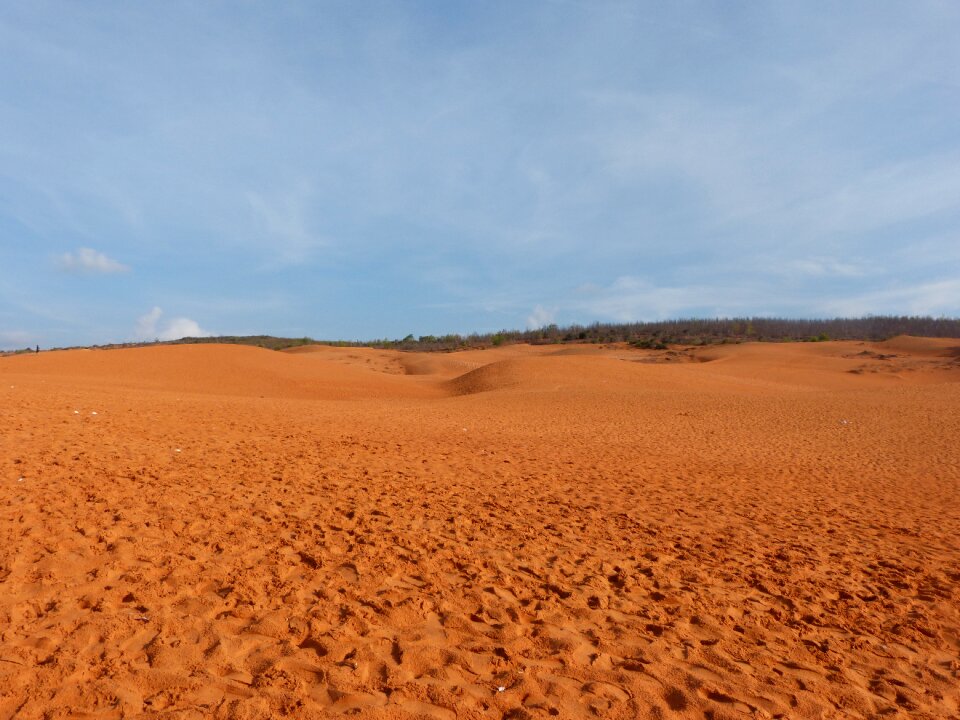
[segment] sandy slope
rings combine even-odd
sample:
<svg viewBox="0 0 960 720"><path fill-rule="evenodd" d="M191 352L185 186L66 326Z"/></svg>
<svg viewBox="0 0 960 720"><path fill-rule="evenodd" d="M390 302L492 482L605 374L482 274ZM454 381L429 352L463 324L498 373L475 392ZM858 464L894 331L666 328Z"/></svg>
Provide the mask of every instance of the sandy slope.
<svg viewBox="0 0 960 720"><path fill-rule="evenodd" d="M855 343L726 346L668 353L612 348L523 347L423 356L362 349L310 348L292 354L223 345L61 352L0 359L0 717L328 717L351 712L369 718L960 717L960 342L900 338L878 345Z"/></svg>

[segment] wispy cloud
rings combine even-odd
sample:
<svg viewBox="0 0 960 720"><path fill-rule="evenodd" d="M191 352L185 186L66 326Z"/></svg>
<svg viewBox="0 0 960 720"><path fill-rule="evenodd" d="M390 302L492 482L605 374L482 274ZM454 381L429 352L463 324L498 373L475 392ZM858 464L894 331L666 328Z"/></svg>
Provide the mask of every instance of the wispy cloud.
<svg viewBox="0 0 960 720"><path fill-rule="evenodd" d="M129 271L130 267L119 262L94 249L88 248L80 248L74 252L67 252L56 258L56 265L62 271L75 274L110 274L121 273Z"/></svg>
<svg viewBox="0 0 960 720"><path fill-rule="evenodd" d="M956 314L956 308L960 307L960 279L947 279L908 285L898 285L827 299L819 303L820 314L836 316L859 316L869 314L899 314L936 316L947 314Z"/></svg>
<svg viewBox="0 0 960 720"><path fill-rule="evenodd" d="M621 276L608 286L587 285L579 288L560 303L556 311L558 315L580 319L596 318L620 322L645 321L685 317L771 316L794 317L854 317L872 314L951 315L960 307L960 280L953 278L909 283L886 275L878 282L865 283L859 268L840 268L837 275L832 268L814 262L808 269L822 281L830 283L824 297L812 299L801 283L785 287L781 276L775 275L716 280L694 284L658 284L641 277Z"/></svg>
<svg viewBox="0 0 960 720"><path fill-rule="evenodd" d="M527 319L527 328L532 330L542 328L555 322L556 313L555 309L549 309L537 304Z"/></svg>
<svg viewBox="0 0 960 720"><path fill-rule="evenodd" d="M659 320L673 317L738 315L744 313L762 313L762 309L755 309L758 293L756 288L743 286L726 287L715 284L677 285L661 285L637 276L620 276L611 285L604 287L588 286L580 288L570 303L570 309L576 316L588 318L592 317L622 322Z"/></svg>
<svg viewBox="0 0 960 720"><path fill-rule="evenodd" d="M261 4L117 5L110 14L58 1L0 7L0 239L0 287L0 304L17 309L3 327L36 329L39 342L98 341L130 335L130 308L160 305L224 330L295 328L302 334L367 338L542 324L711 313L807 313L862 308L866 312L927 307L960 313L942 279L957 262L960 185L959 4L933 0L902 4L852 0L830 14L804 3L762 3L743 8L697 0L638 9L619 0L473 4L456 12L427 3L381 2L374 17L356 3L295 5L279 11ZM58 271L102 277L134 268L139 282L64 282ZM141 336L204 330L158 316ZM31 304L60 319L25 310Z"/></svg>
<svg viewBox="0 0 960 720"><path fill-rule="evenodd" d="M926 221L960 212L960 153L937 154L904 162L887 163L868 171L860 169L846 171L840 183L824 183L821 192L804 199L780 214L779 222L812 237L848 237Z"/></svg>
<svg viewBox="0 0 960 720"><path fill-rule="evenodd" d="M318 248L325 244L323 238L311 227L310 206L316 204L308 183L302 183L294 189L284 193L247 191L245 195L252 223L251 234L271 249L265 266L270 269L307 262Z"/></svg>
<svg viewBox="0 0 960 720"><path fill-rule="evenodd" d="M843 278L859 278L867 276L874 270L876 264L864 261L847 261L827 256L816 256L791 260L771 266L769 270L774 273L822 278L838 277Z"/></svg>
<svg viewBox="0 0 960 720"><path fill-rule="evenodd" d="M161 308L155 306L147 313L138 318L135 326L134 337L138 340L152 340L157 339L162 341L175 340L185 337L207 337L213 334L201 328L197 322L191 319L183 317L172 318L161 324L161 319L163 312Z"/></svg>

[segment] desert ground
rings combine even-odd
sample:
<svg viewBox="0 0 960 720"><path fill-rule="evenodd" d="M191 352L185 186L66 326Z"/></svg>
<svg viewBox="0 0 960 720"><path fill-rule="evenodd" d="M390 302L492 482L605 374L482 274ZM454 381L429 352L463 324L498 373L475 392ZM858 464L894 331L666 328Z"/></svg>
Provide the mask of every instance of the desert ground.
<svg viewBox="0 0 960 720"><path fill-rule="evenodd" d="M309 345L294 353L219 344L49 352L0 359L0 717L324 718L350 714L366 718L960 718L960 341L898 337L889 341L727 345L654 352L622 346L517 346L434 355Z"/></svg>

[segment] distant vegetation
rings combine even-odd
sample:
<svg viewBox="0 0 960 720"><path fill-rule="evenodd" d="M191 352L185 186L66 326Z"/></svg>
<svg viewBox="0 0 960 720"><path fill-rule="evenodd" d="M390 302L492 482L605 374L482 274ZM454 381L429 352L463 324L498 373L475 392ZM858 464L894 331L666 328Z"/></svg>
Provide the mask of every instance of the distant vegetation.
<svg viewBox="0 0 960 720"><path fill-rule="evenodd" d="M225 336L203 337L189 337L178 340L166 342L159 344L234 344L255 346L275 350L280 350L322 342L308 337L288 338L265 335L255 335L253 336ZM357 343L345 343L321 341L325 344L353 345Z"/></svg>
<svg viewBox="0 0 960 720"><path fill-rule="evenodd" d="M466 347L494 347L507 344L617 343L624 342L646 349L664 349L671 344L698 345L756 341L769 342L815 342L831 340L859 340L880 341L902 334L926 337L960 337L960 318L944 318L897 316L872 316L861 318L844 318L813 320L803 320L779 318L740 318L684 319L636 323L599 323L565 326L550 325L536 330L506 330L485 334L406 337L398 340L377 340L361 344L374 347L407 350L454 350Z"/></svg>
<svg viewBox="0 0 960 720"><path fill-rule="evenodd" d="M14 350L4 351L0 351L0 356L13 355L17 355L31 353L35 352L35 348L29 347L31 348L26 348Z"/></svg>
<svg viewBox="0 0 960 720"><path fill-rule="evenodd" d="M482 348L521 343L542 344L627 342L639 348L664 349L671 344L701 345L755 341L766 342L814 342L832 340L857 340L880 341L899 335L960 338L960 318L941 318L906 316L869 316L861 318L843 318L812 320L761 317L745 318L687 319L632 323L599 323L565 326L550 325L536 330L504 330L494 333L461 335L457 334L415 336L411 334L399 339L379 339L367 341L317 340L309 337L287 338L266 335L189 338L164 342L115 344L95 347L103 349L163 344L200 344L211 343L248 345L278 350L311 344L322 344L347 347L369 347L410 351L451 351L468 348ZM1 354L13 354L33 351L25 349Z"/></svg>

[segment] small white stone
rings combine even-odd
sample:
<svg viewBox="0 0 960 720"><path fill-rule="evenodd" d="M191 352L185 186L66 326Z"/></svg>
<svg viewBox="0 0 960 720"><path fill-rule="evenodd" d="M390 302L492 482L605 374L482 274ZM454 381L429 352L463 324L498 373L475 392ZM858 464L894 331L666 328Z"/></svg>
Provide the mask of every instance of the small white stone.
<svg viewBox="0 0 960 720"><path fill-rule="evenodd" d="M178 453L182 452L183 451L179 448L175 448L175 450L174 451Z"/></svg>
<svg viewBox="0 0 960 720"><path fill-rule="evenodd" d="M92 410L91 415L96 416L98 413L95 411L93 411Z"/></svg>
<svg viewBox="0 0 960 720"><path fill-rule="evenodd" d="M498 686L497 688L497 692L501 693L505 691L507 687L503 686Z"/></svg>

